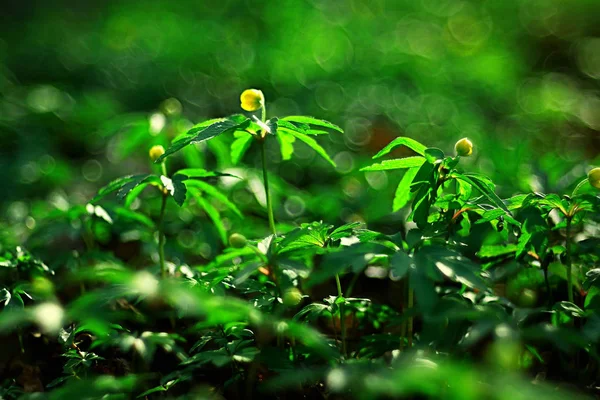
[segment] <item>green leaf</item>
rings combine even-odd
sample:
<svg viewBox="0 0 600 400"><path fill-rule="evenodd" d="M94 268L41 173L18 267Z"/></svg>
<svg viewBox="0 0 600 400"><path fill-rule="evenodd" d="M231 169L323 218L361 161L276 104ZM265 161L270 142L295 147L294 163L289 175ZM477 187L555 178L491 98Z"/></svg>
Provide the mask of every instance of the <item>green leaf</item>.
<svg viewBox="0 0 600 400"><path fill-rule="evenodd" d="M229 174L206 170L201 168L188 168L182 169L175 173L187 176L189 180L189 178L197 178L218 177L228 176L230 177L234 175Z"/></svg>
<svg viewBox="0 0 600 400"><path fill-rule="evenodd" d="M427 160L431 163L435 163L438 160L443 160L445 156L444 152L441 150L437 148L427 148L424 155Z"/></svg>
<svg viewBox="0 0 600 400"><path fill-rule="evenodd" d="M190 192L196 201L199 207L203 209L212 221L215 226L224 245L228 244L227 243L227 233L225 227L222 222L220 214L216 208L212 206L209 202L204 199L201 194L199 189L190 186Z"/></svg>
<svg viewBox="0 0 600 400"><path fill-rule="evenodd" d="M361 226L361 222L351 222L353 223L348 223L341 226L340 226L330 233L329 238L332 240L338 240L344 237L348 237L352 235L354 232L354 230Z"/></svg>
<svg viewBox="0 0 600 400"><path fill-rule="evenodd" d="M495 209L489 210L484 212L481 219L480 219L474 224L480 224L492 221L493 220L497 219L501 216L507 215L505 211L499 208Z"/></svg>
<svg viewBox="0 0 600 400"><path fill-rule="evenodd" d="M288 116L281 119L284 121L288 121L295 122L323 127L338 131L338 132L343 133L343 130L338 126L330 122L323 120L317 119L313 117L305 116Z"/></svg>
<svg viewBox="0 0 600 400"><path fill-rule="evenodd" d="M419 228L423 229L427 224L427 219L431 206L432 200L431 196L433 189L429 186L423 184L415 196L413 201L411 213L408 218L409 221L413 221L417 224Z"/></svg>
<svg viewBox="0 0 600 400"><path fill-rule="evenodd" d="M233 165L237 165L239 163L250 146L254 137L249 133L246 132L246 134L235 139L231 145L230 151L231 159Z"/></svg>
<svg viewBox="0 0 600 400"><path fill-rule="evenodd" d="M152 220L143 214L130 210L124 207L118 207L113 210L116 214L118 219L123 219L137 222L142 224L149 228L154 229L155 225Z"/></svg>
<svg viewBox="0 0 600 400"><path fill-rule="evenodd" d="M424 157L418 156L409 157L398 159L386 160L381 163L377 163L370 166L361 168L360 170L361 172L370 171L379 171L386 170L403 169L416 167L420 167L426 160Z"/></svg>
<svg viewBox="0 0 600 400"><path fill-rule="evenodd" d="M182 206L186 199L187 189L185 183L183 182L189 178L185 175L177 174L173 176L171 181L173 186L173 190L171 193L176 203L180 206Z"/></svg>
<svg viewBox="0 0 600 400"><path fill-rule="evenodd" d="M415 140L407 137L398 137L391 142L381 150L377 154L372 157L374 159L379 158L387 154L396 147L404 145L422 156L426 155L425 154L425 150L428 148Z"/></svg>
<svg viewBox="0 0 600 400"><path fill-rule="evenodd" d="M278 131L285 131L306 144L314 150L333 166L336 167L335 163L321 146L311 137L303 133L285 128L281 127Z"/></svg>
<svg viewBox="0 0 600 400"><path fill-rule="evenodd" d="M500 197L498 197L494 190L494 186L492 182L487 178L476 174L457 174L453 177L460 179L469 183L476 188L487 198L492 202L492 204L504 210L508 215L512 215L507 207Z"/></svg>
<svg viewBox="0 0 600 400"><path fill-rule="evenodd" d="M138 185L127 194L125 198L124 205L126 207L130 207L133 203L137 197L139 197L146 187L147 187L151 184L149 182L145 182Z"/></svg>
<svg viewBox="0 0 600 400"><path fill-rule="evenodd" d="M413 167L408 169L405 173L398 186L396 190L392 208L394 212L399 210L406 206L410 200L411 194L410 187L419 169L418 167Z"/></svg>
<svg viewBox="0 0 600 400"><path fill-rule="evenodd" d="M492 258L496 257L503 256L515 253L517 250L517 245L513 244L509 244L505 245L483 245L477 254L478 257L483 258Z"/></svg>
<svg viewBox="0 0 600 400"><path fill-rule="evenodd" d="M295 141L295 137L281 129L278 132L277 137L280 144L280 149L283 160L290 160L294 150L293 145Z"/></svg>
<svg viewBox="0 0 600 400"><path fill-rule="evenodd" d="M236 205L228 199L226 195L221 192L215 187L205 182L201 181L194 180L190 180L186 182L188 187L195 187L201 190L207 194L215 198L224 204L241 218L243 218L242 212L238 209Z"/></svg>
<svg viewBox="0 0 600 400"><path fill-rule="evenodd" d="M194 143L199 143L208 140L226 132L238 129L242 129L249 124L250 120L248 118L245 122L237 123L229 119L220 121L206 127L202 127L192 128L185 137L174 141L171 146L167 149L165 153L158 158L154 163L159 163L166 158L187 146Z"/></svg>
<svg viewBox="0 0 600 400"><path fill-rule="evenodd" d="M138 175L130 175L118 178L114 180L99 190L97 194L90 202L92 203L96 202L110 193L117 191L117 197L122 200L130 191L147 180L154 180L158 181L158 177L154 175L144 174L140 174Z"/></svg>
<svg viewBox="0 0 600 400"><path fill-rule="evenodd" d="M401 251L398 251L390 257L390 265L392 274L394 278L399 279L403 278L408 272L410 268L414 266L412 258L407 254Z"/></svg>

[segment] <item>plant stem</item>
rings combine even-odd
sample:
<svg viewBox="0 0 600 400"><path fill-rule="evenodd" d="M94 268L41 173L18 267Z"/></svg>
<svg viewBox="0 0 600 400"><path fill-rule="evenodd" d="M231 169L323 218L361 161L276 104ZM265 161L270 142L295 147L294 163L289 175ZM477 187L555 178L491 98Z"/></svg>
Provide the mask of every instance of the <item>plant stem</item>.
<svg viewBox="0 0 600 400"><path fill-rule="evenodd" d="M164 253L165 237L163 229L163 222L167 199L168 195L165 191L165 187L162 190L162 199L161 206L158 223L157 224L158 236L158 240L159 262L160 266L161 278L166 278L166 273L165 258ZM161 165L162 174L167 177L166 163L163 161Z"/></svg>
<svg viewBox="0 0 600 400"><path fill-rule="evenodd" d="M571 226L572 218L567 215L566 224L566 244L565 242L566 250L566 262L567 272L568 294L568 301L572 303L573 301L573 293L572 270L572 265L570 245L571 237Z"/></svg>
<svg viewBox="0 0 600 400"><path fill-rule="evenodd" d="M158 244L159 258L161 277L164 279L166 275L165 259L164 254L165 236L163 230L163 220L166 207L167 195L163 193L162 198L161 208L158 222L157 226L158 230Z"/></svg>
<svg viewBox="0 0 600 400"><path fill-rule="evenodd" d="M273 235L276 235L276 232L274 218L272 204L269 188L267 170L267 165L265 147L265 140L263 139L260 144L261 144L262 167L263 171L263 178L266 197L267 209L268 211L269 225Z"/></svg>
<svg viewBox="0 0 600 400"><path fill-rule="evenodd" d="M347 356L346 339L345 315L345 309L344 304L342 301L339 305L340 317L341 343L342 341L342 354L345 358ZM336 274L335 276L338 294L338 298L344 298L340 280L339 275L340 274Z"/></svg>

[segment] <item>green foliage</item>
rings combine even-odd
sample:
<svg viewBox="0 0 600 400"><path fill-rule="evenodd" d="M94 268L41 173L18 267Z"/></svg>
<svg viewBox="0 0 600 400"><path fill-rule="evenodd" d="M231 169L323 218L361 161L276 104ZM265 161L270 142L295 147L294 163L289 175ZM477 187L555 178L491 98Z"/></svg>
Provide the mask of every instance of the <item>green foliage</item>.
<svg viewBox="0 0 600 400"><path fill-rule="evenodd" d="M330 130L344 133L336 124L311 117L267 117L265 103L260 110L261 117L236 115L202 122L174 137L166 152L144 173L114 179L83 204L60 203L28 240L31 253L18 246L0 253L0 333L24 355L22 369L33 368L26 363L46 357L51 365L36 381L49 398L196 398L204 396L280 398L288 394L369 398L570 398L591 393L599 363L600 289L598 222L600 198L580 185L570 196L537 192L500 198L494 180L483 174L463 171L475 167L410 138L399 136L372 158L408 149L411 153L362 168L373 188L387 171L404 170L395 192L375 203L391 211L388 225L351 216L343 223L284 218L300 209L339 207L334 187L319 193L302 193L275 173L272 146L289 165L315 153L335 168L336 164L316 138L323 141ZM30 389L21 376L11 372L0 388L2 397L13 398ZM252 144L260 149L261 180L250 162ZM558 389L564 378L576 383L576 390ZM352 193L355 177L350 175L344 193ZM548 381L531 383L527 376L546 376ZM48 266L33 254L49 259Z"/></svg>

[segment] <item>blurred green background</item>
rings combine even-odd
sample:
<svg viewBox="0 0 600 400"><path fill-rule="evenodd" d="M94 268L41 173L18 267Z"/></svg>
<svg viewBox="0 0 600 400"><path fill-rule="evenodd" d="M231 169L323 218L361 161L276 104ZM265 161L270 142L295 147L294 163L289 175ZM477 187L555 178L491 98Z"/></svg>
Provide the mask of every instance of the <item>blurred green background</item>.
<svg viewBox="0 0 600 400"><path fill-rule="evenodd" d="M268 116L303 114L327 119L343 127L347 133L318 138L338 164L337 172L310 152L299 149L298 158L281 163L273 150L272 171L282 177L276 196L278 221L294 223L321 218L334 222L353 220L377 221L388 216L399 174L382 172L365 174L356 171L395 136L406 135L450 153L456 140L467 135L475 143L476 151L464 168L491 175L502 197L529 190L563 191L584 175L590 165L600 164L600 2L594 0L465 1L461 0L370 0L336 1L282 0L277 2L219 1L27 2L5 1L0 18L0 167L3 177L0 192L0 218L15 228L21 240L35 227L37 202L59 208L69 204L86 204L100 186L119 175L149 171L147 151L154 144L164 144L202 119L239 113L239 93L251 86L266 93ZM191 163L221 170L229 167L226 155L216 142L210 149L199 147L201 157L188 154L180 166ZM245 160L248 166L258 165L258 154L251 152ZM238 195L238 203L251 202L246 196Z"/></svg>

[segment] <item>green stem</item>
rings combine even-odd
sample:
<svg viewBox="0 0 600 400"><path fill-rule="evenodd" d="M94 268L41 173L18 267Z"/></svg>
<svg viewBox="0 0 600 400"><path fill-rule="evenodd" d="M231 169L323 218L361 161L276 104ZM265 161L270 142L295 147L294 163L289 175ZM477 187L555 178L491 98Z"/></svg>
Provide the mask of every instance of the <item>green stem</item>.
<svg viewBox="0 0 600 400"><path fill-rule="evenodd" d="M160 212L159 217L157 224L158 238L158 243L159 259L161 278L166 278L166 271L164 251L164 247L166 239L163 228L163 223L166 206L168 195L165 191L166 190L163 186L161 189L162 195L162 199ZM161 166L162 175L168 177L166 165L166 161L162 161Z"/></svg>
<svg viewBox="0 0 600 400"><path fill-rule="evenodd" d="M272 204L269 188L268 178L267 171L267 165L265 147L265 141L264 138L261 142L261 152L262 160L263 178L265 191L269 222L269 225L273 235L276 235L276 232L274 218Z"/></svg>
<svg viewBox="0 0 600 400"><path fill-rule="evenodd" d="M163 222L167 199L167 195L163 193L162 198L161 208L158 222L157 226L158 232L158 244L159 258L161 277L164 279L166 276L165 258L164 254L165 236L163 230Z"/></svg>
<svg viewBox="0 0 600 400"><path fill-rule="evenodd" d="M342 341L342 354L345 358L347 356L346 339L345 315L345 309L344 304L342 301L339 305L340 317L341 343ZM338 298L344 298L340 280L339 275L340 274L336 274L335 276L338 294Z"/></svg>
<svg viewBox="0 0 600 400"><path fill-rule="evenodd" d="M572 303L573 301L573 293L572 270L572 266L570 245L571 237L571 224L572 220L571 217L567 217L566 223L566 244L565 242L566 250L566 262L567 272L568 294L568 301Z"/></svg>
<svg viewBox="0 0 600 400"><path fill-rule="evenodd" d="M346 297L347 298L351 297L354 287L357 281L360 276L360 273L355 273L346 290L345 298Z"/></svg>

